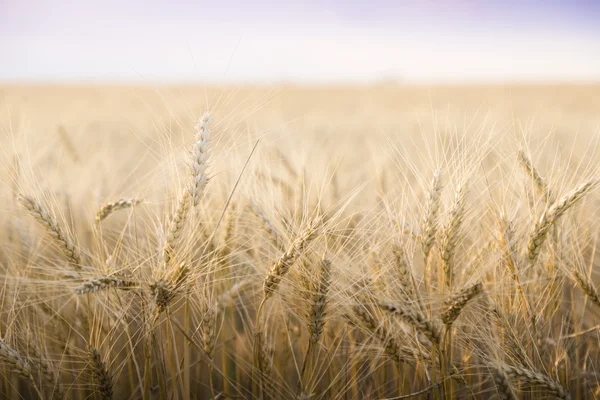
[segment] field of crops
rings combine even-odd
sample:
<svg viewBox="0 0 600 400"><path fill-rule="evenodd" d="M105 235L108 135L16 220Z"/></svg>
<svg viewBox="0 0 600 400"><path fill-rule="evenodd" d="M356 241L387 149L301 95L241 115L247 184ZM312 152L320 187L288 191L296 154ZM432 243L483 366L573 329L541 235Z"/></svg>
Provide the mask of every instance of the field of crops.
<svg viewBox="0 0 600 400"><path fill-rule="evenodd" d="M108 87L1 86L0 96L0 398L109 399L391 399L414 398L449 399L590 399L600 397L600 256L597 251L600 232L600 86L408 86L383 84L359 87Z"/></svg>

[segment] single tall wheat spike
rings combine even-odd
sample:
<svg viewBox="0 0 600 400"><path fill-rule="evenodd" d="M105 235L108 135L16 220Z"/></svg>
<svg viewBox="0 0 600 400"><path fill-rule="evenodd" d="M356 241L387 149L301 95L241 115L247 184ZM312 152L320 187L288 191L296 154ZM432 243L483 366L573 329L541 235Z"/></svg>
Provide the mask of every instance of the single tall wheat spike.
<svg viewBox="0 0 600 400"><path fill-rule="evenodd" d="M207 173L210 142L210 136L211 132L209 128L211 120L209 113L205 112L199 120L196 126L196 130L195 134L196 140L192 154L192 160L190 166L190 173L192 180L189 190L192 200L193 206L197 207L203 194L208 181L208 177Z"/></svg>
<svg viewBox="0 0 600 400"><path fill-rule="evenodd" d="M531 178L534 183L536 188L542 195L546 201L548 203L552 202L554 198L553 194L545 181L534 166L524 151L520 150L518 153L518 159L521 166L526 174Z"/></svg>
<svg viewBox="0 0 600 400"><path fill-rule="evenodd" d="M443 263L445 282L447 287L451 287L454 273L453 259L455 250L459 237L459 233L460 227L464 219L465 209L466 186L464 184L460 184L457 188L453 205L451 209L449 218L443 229L440 244L441 255Z"/></svg>
<svg viewBox="0 0 600 400"><path fill-rule="evenodd" d="M112 378L106 364L102 359L101 355L96 348L90 346L88 353L89 359L89 366L95 383L94 390L102 399L107 400L112 399L113 393L113 383Z"/></svg>
<svg viewBox="0 0 600 400"><path fill-rule="evenodd" d="M96 215L96 223L98 223L105 219L113 213L119 210L126 209L134 206L142 202L142 200L133 198L122 198L116 201L107 203L100 207Z"/></svg>
<svg viewBox="0 0 600 400"><path fill-rule="evenodd" d="M536 223L534 229L527 246L528 251L528 255L531 265L534 265L545 241L552 225L586 194L596 187L600 181L597 179L591 179L573 190L558 200L550 207L546 209L540 218Z"/></svg>
<svg viewBox="0 0 600 400"><path fill-rule="evenodd" d="M462 311L470 301L483 292L482 282L479 282L465 289L445 302L446 309L443 312L441 316L442 321L447 325L452 324L459 316Z"/></svg>
<svg viewBox="0 0 600 400"><path fill-rule="evenodd" d="M20 202L39 223L44 226L49 235L54 239L71 265L77 270L81 270L82 266L82 260L79 250L67 232L59 225L54 217L39 203L32 197L24 195L20 195L19 198Z"/></svg>
<svg viewBox="0 0 600 400"><path fill-rule="evenodd" d="M163 259L165 267L170 263L172 257L175 244L177 240L181 235L185 221L188 215L189 207L190 194L189 190L184 190L180 198L175 212L170 222L163 250Z"/></svg>
<svg viewBox="0 0 600 400"><path fill-rule="evenodd" d="M438 224L437 219L439 208L440 198L441 192L443 188L441 178L441 169L437 169L432 182L432 187L430 192L422 227L421 239L422 249L425 260L427 260L429 253L434 242Z"/></svg>
<svg viewBox="0 0 600 400"><path fill-rule="evenodd" d="M320 279L313 289L311 304L308 311L308 328L310 335L310 342L314 343L318 343L321 337L324 328L328 293L330 284L331 272L331 261L324 259L319 262L320 275Z"/></svg>
<svg viewBox="0 0 600 400"><path fill-rule="evenodd" d="M563 386L556 382L546 375L534 370L524 368L516 366L512 366L504 365L502 369L507 376L515 380L521 381L529 385L541 387L548 392L554 394L557 398L567 400L571 398L569 394Z"/></svg>

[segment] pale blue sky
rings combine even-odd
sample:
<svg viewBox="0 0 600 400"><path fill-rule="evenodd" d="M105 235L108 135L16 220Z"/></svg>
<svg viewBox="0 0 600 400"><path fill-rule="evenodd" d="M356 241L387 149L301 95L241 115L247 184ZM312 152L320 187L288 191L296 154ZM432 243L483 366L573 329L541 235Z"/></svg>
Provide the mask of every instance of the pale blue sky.
<svg viewBox="0 0 600 400"><path fill-rule="evenodd" d="M398 79L417 82L496 81L569 81L600 80L600 0L557 1L509 0L340 1L253 1L226 0L200 1L165 0L127 1L0 0L0 81L134 82L266 83L281 82L314 83L371 82L383 79Z"/></svg>

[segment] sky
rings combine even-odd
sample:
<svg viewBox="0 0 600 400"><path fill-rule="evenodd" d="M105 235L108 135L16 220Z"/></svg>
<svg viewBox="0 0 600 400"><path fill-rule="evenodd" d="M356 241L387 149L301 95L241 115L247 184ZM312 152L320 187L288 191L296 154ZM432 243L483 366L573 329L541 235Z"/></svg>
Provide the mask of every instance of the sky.
<svg viewBox="0 0 600 400"><path fill-rule="evenodd" d="M295 83L300 84L397 82L600 81L600 0L414 0L337 0L323 1L309 0L253 1L231 0L132 0L76 1L54 0L0 0L0 82L135 83L229 83L242 84Z"/></svg>

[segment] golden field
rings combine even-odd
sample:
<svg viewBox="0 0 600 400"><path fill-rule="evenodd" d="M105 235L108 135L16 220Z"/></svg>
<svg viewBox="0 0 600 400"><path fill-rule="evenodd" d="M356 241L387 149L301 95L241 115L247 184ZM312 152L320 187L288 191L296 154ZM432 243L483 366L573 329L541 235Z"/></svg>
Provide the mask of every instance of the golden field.
<svg viewBox="0 0 600 400"><path fill-rule="evenodd" d="M600 187L600 85L412 86L383 85L358 87L214 87L0 86L0 362L0 398L229 399L382 399L427 398L438 399L597 398L600 394L600 308L599 281Z"/></svg>

